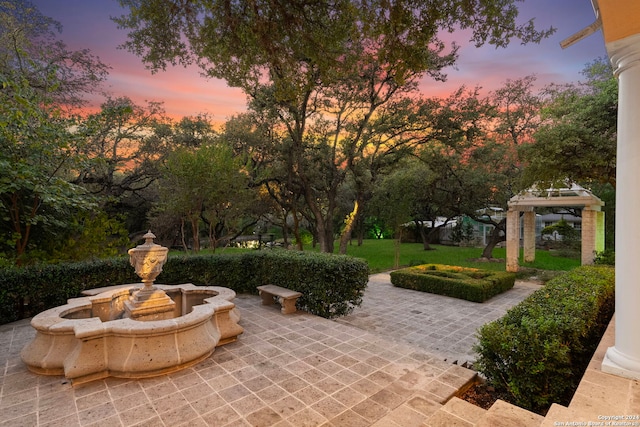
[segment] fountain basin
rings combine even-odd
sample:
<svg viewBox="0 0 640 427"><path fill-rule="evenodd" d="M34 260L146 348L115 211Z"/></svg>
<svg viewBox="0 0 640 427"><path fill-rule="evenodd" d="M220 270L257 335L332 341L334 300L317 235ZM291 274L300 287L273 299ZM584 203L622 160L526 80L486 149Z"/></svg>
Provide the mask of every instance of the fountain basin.
<svg viewBox="0 0 640 427"><path fill-rule="evenodd" d="M53 375L63 375L76 384L110 376L129 378L141 378L161 375L189 367L210 356L216 347L236 340L243 330L238 324L240 317L233 302L236 294L232 289L212 286L202 287L191 284L173 285L154 285L159 289L165 291L175 303L173 317L168 319L141 321L125 317L125 302L129 300L133 292L141 288L142 284L131 284L84 291L85 297L69 299L67 304L40 313L32 319L31 324L36 331L36 337L21 351L21 356L28 369L38 374Z"/></svg>

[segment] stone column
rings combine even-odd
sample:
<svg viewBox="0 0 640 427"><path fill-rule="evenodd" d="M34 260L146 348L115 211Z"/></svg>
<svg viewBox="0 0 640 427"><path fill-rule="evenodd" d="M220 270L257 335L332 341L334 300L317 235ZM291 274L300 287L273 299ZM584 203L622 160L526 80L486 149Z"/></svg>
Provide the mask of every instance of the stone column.
<svg viewBox="0 0 640 427"><path fill-rule="evenodd" d="M519 211L510 208L507 213L506 236L507 241L506 256L506 271L513 272L517 272L519 268L519 264L518 260L519 256L520 240L520 228Z"/></svg>
<svg viewBox="0 0 640 427"><path fill-rule="evenodd" d="M640 283L638 279L638 267L640 260L640 221L637 216L640 211L640 198L637 193L640 189L640 101L640 33L607 44L612 63L619 80L619 93L617 139L616 234L616 286L615 345L607 350L602 367L602 371L640 380Z"/></svg>
<svg viewBox="0 0 640 427"><path fill-rule="evenodd" d="M597 216L599 207L585 207L582 211L582 221L581 244L581 265L589 265L593 264L596 250L597 228Z"/></svg>
<svg viewBox="0 0 640 427"><path fill-rule="evenodd" d="M596 221L596 252L601 252L605 250L605 213L602 211L598 211Z"/></svg>
<svg viewBox="0 0 640 427"><path fill-rule="evenodd" d="M524 231L523 236L524 258L524 262L535 262L535 257L536 237L535 230L536 226L535 213L533 210L524 212Z"/></svg>

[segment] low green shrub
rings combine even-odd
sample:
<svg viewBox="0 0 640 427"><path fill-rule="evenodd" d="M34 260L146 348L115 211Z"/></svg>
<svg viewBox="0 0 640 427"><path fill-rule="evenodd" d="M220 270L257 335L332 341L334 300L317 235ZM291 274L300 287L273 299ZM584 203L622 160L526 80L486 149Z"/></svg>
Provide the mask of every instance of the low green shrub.
<svg viewBox="0 0 640 427"><path fill-rule="evenodd" d="M512 397L512 403L539 413L544 413L552 403L568 404L614 311L614 269L610 267L583 266L556 277L512 309L503 317L482 327L478 333L479 341L475 348L479 356L475 366L499 392L505 392Z"/></svg>
<svg viewBox="0 0 640 427"><path fill-rule="evenodd" d="M313 314L328 318L343 316L360 304L368 279L368 267L365 261L354 257L317 253L281 250L255 251L238 254L222 254L218 255L174 257L170 258L157 282L205 284L228 287L239 293L256 293L256 287L265 284L272 284L298 291L304 295L297 300L297 306Z"/></svg>
<svg viewBox="0 0 640 427"><path fill-rule="evenodd" d="M594 260L594 264L601 265L608 265L615 266L615 250L609 249L605 249L605 250L597 253Z"/></svg>
<svg viewBox="0 0 640 427"><path fill-rule="evenodd" d="M482 302L513 287L515 280L515 274L510 273L436 264L425 264L391 272L391 281L394 286L458 298L476 302Z"/></svg>
<svg viewBox="0 0 640 427"><path fill-rule="evenodd" d="M368 280L368 266L364 260L347 256L280 250L267 251L254 251L245 253L184 256L170 256L156 282L166 284L193 283L197 285L207 285L228 287L239 293L257 293L256 287L265 284L273 284L301 292L303 296L298 299L298 307L316 315L331 318L345 315L361 303L363 293ZM87 262L0 269L0 324L6 323L32 316L46 309L65 304L68 298L78 297L83 290L120 284L136 283L140 281L127 259L114 259Z"/></svg>

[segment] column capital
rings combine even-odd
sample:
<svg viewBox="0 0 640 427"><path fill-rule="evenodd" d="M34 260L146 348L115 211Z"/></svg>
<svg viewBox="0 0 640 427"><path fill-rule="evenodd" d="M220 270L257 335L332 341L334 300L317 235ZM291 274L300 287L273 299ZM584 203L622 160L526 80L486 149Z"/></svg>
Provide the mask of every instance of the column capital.
<svg viewBox="0 0 640 427"><path fill-rule="evenodd" d="M600 205L587 205L583 207L582 210L589 211L600 211L602 210Z"/></svg>
<svg viewBox="0 0 640 427"><path fill-rule="evenodd" d="M521 205L508 205L508 212L531 212L535 210L533 206Z"/></svg>
<svg viewBox="0 0 640 427"><path fill-rule="evenodd" d="M608 43L606 46L614 70L614 74L618 76L627 69L639 66L640 64L640 34L634 34L634 35Z"/></svg>

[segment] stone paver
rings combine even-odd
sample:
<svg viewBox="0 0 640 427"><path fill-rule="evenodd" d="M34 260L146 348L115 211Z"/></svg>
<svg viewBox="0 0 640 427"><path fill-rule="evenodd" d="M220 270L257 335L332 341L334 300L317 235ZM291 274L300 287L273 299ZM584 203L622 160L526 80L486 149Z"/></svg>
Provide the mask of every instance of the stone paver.
<svg viewBox="0 0 640 427"><path fill-rule="evenodd" d="M334 321L300 312L284 316L274 306L262 306L259 296L239 295L235 301L242 317L241 324L246 330L237 342L218 348L211 357L188 369L164 376L137 380L109 378L74 387L64 377L35 375L27 371L18 354L35 334L27 320L0 326L0 426L321 426L421 425L464 384L473 379L475 372L449 363L455 358L468 355L475 326L498 316L534 289L518 286L503 297L497 297L482 305L393 288L387 281L388 275L373 275L362 306L346 319Z"/></svg>
<svg viewBox="0 0 640 427"><path fill-rule="evenodd" d="M477 341L475 335L477 329L484 324L502 317L508 309L517 304L541 286L535 282L516 281L515 287L483 303L477 303L449 297L393 287L388 273L379 273L371 276L362 304L349 315L338 319L339 323L351 325L370 332L402 340L418 347L444 360L461 365L474 360L473 346Z"/></svg>

